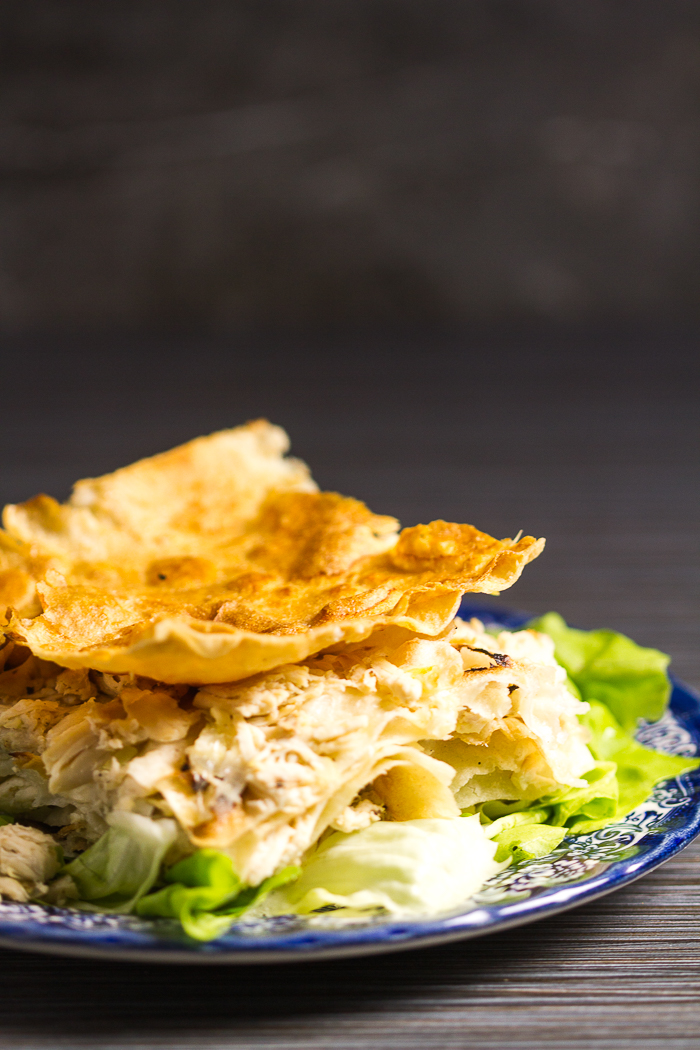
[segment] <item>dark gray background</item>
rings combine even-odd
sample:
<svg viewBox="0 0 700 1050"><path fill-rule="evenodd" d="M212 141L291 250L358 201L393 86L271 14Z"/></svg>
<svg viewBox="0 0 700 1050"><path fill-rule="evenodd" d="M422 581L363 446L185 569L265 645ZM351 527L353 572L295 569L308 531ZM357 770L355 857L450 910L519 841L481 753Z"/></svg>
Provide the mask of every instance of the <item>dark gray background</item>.
<svg viewBox="0 0 700 1050"><path fill-rule="evenodd" d="M0 14L0 327L10 331L84 328L282 329L414 321L429 324L560 319L598 322L619 319L699 320L700 8L691 0L236 0L4 0Z"/></svg>

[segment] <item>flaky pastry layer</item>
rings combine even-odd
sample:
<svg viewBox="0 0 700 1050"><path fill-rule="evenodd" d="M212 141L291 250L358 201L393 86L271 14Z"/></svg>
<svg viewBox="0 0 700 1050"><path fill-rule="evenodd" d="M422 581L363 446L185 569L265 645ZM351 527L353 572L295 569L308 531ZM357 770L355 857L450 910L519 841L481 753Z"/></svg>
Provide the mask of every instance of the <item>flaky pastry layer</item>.
<svg viewBox="0 0 700 1050"><path fill-rule="evenodd" d="M287 434L263 420L248 425L199 439L106 476L78 482L69 501L62 505L45 495L4 509L5 532L0 539L0 600L11 609L11 632L38 656L69 668L86 667L112 673L136 673L170 683L205 684L235 680L307 657L339 642L357 643L381 626L395 625L435 637L449 624L465 591L498 593L512 584L545 543L532 537L499 541L471 526L438 521L398 531L396 519L373 514L362 502L333 493L320 493L302 462L286 457Z"/></svg>

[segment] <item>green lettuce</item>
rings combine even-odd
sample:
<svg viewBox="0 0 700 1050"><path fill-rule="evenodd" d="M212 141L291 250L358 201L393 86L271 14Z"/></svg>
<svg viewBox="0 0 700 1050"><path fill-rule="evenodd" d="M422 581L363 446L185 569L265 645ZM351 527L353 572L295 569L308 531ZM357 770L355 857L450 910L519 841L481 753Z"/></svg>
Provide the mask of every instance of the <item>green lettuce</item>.
<svg viewBox="0 0 700 1050"><path fill-rule="evenodd" d="M550 822L555 825L572 829L585 820L602 821L601 827L615 818L619 810L619 786L616 763L611 761L597 761L593 769L583 774L582 779L586 780L586 786L563 789L547 798L547 804L552 806Z"/></svg>
<svg viewBox="0 0 700 1050"><path fill-rule="evenodd" d="M81 902L89 902L87 906L92 909L124 913L130 912L142 896L148 892L156 880L164 857L177 835L177 825L173 819L156 820L130 812L116 811L108 816L109 829L97 842L64 867L62 873L72 877L77 887Z"/></svg>
<svg viewBox="0 0 700 1050"><path fill-rule="evenodd" d="M667 672L670 657L655 649L642 647L620 633L606 629L587 631L570 628L559 614L551 612L528 623L528 627L545 633L554 640L556 661L563 666L581 698L586 701L600 701L606 705L624 729L634 732L640 718L655 722L665 711L670 695L671 687Z"/></svg>
<svg viewBox="0 0 700 1050"><path fill-rule="evenodd" d="M495 857L496 861L507 861L512 859L516 863L521 861L537 859L547 855L559 845L567 833L566 829L541 823L524 823L501 832L493 838L498 847Z"/></svg>
<svg viewBox="0 0 700 1050"><path fill-rule="evenodd" d="M669 658L657 650L643 648L624 636L609 630L585 631L569 628L560 615L551 612L527 625L549 635L555 643L555 658L566 670L571 691L589 703L590 710L580 719L590 734L589 747L596 761L595 767L582 776L587 785L565 789L533 801L484 803L478 809L482 820L498 845L500 860L508 849L514 859L526 859L526 855L541 856L547 844L547 828L562 829L561 834L589 833L621 819L647 799L656 783L699 766L699 759L665 755L642 746L633 738L639 719L657 720L666 708L671 689L667 673Z"/></svg>
<svg viewBox="0 0 700 1050"><path fill-rule="evenodd" d="M667 755L644 747L625 731L608 708L603 703L591 702L590 711L581 718L591 735L589 747L599 764L606 763L615 765L618 796L615 812L612 818L593 820L578 819L571 824L573 832L590 832L626 815L648 797L654 785L662 780L675 777L700 765L700 759L674 755ZM588 814L581 812L581 819Z"/></svg>
<svg viewBox="0 0 700 1050"><path fill-rule="evenodd" d="M648 798L655 784L662 780L675 777L700 765L700 759L662 754L642 746L622 728L604 704L593 702L589 712L581 718L591 735L589 747L597 761L593 769L582 775L587 782L585 787L568 788L533 801L505 802L488 802L477 807L489 835L499 844L498 860L505 859L505 848L510 849L514 860L530 859L517 849L543 848L547 839L538 839L534 830L526 830L535 827L561 829L561 837L551 848L555 848L564 835L590 833L621 819ZM531 856L541 856L545 854L531 852Z"/></svg>
<svg viewBox="0 0 700 1050"><path fill-rule="evenodd" d="M656 783L698 767L700 759L667 755L645 748L625 732L605 705L593 701L590 711L581 718L591 734L589 746L597 761L595 767L583 775L587 786L564 789L532 802L487 802L478 807L482 821L487 825L486 833L499 844L496 860L505 860L507 849L515 861L542 856L557 846L565 834L590 833L621 819L647 799ZM559 839L553 834L547 838L550 829L560 832ZM547 849L548 840L554 843Z"/></svg>
<svg viewBox="0 0 700 1050"><path fill-rule="evenodd" d="M508 815L518 816L518 823L530 823L542 821L554 826L571 828L579 818L612 820L618 812L619 787L616 774L617 768L615 761L597 761L595 767L583 775L586 785L581 787L563 788L557 792L533 801L522 800L513 802L493 801L481 804L478 808L483 822L493 822L504 827Z"/></svg>
<svg viewBox="0 0 700 1050"><path fill-rule="evenodd" d="M633 738L639 719L655 721L664 713L671 693L671 685L667 672L669 657L658 650L641 647L625 636L610 630L584 631L568 627L560 614L551 612L527 625L549 635L555 643L555 658L565 669L574 691L591 706L581 720L590 733L589 747L596 761L596 768L583 776L590 784L585 788L575 788L539 801L533 805L553 805L550 823L566 826L571 833L589 833L622 818L647 798L656 783L697 767L699 759L665 755L644 747Z"/></svg>
<svg viewBox="0 0 700 1050"><path fill-rule="evenodd" d="M139 901L136 907L136 913L142 916L175 918L179 920L186 933L194 939L205 941L221 936L231 925L233 921L274 889L280 888L298 877L299 868L289 867L265 880L258 887L244 887L235 871L231 860L227 855L212 849L201 849L171 867L165 874L166 886Z"/></svg>
<svg viewBox="0 0 700 1050"><path fill-rule="evenodd" d="M587 784L581 787L563 788L557 792L533 801L502 802L494 801L481 804L478 808L483 822L489 824L493 821L498 830L507 830L516 825L542 822L557 828L565 828L568 833L582 820L603 820L603 825L614 819L618 812L619 789L616 762L598 761L593 769L582 775Z"/></svg>
<svg viewBox="0 0 700 1050"><path fill-rule="evenodd" d="M498 817L491 823L485 814L481 814L482 823L486 823L485 834L497 844L495 860L499 862L521 861L535 859L546 855L558 846L566 834L566 830L546 823L551 811L544 807L531 807L524 810L510 812Z"/></svg>

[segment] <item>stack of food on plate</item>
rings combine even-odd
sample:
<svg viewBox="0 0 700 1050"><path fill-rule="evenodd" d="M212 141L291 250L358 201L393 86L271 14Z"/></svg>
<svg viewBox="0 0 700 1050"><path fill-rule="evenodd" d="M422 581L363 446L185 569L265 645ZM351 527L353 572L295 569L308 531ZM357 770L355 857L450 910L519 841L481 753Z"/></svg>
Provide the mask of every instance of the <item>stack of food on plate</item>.
<svg viewBox="0 0 700 1050"><path fill-rule="evenodd" d="M190 937L216 937L244 912L333 912L337 921L377 914L428 914L459 906L505 865L546 855L568 835L590 831L618 818L645 799L656 780L691 768L693 760L657 755L632 741L638 717L659 718L668 700L667 658L610 631L575 632L553 613L523 631L492 630L456 617L464 593L497 594L512 584L545 543L530 536L499 541L470 526L437 521L401 530L394 518L373 514L358 500L318 491L304 463L285 456L289 441L281 429L260 421L191 442L103 477L79 482L65 505L43 495L5 509L0 544L0 612L4 612L0 681L0 889L1 898L178 919Z"/></svg>

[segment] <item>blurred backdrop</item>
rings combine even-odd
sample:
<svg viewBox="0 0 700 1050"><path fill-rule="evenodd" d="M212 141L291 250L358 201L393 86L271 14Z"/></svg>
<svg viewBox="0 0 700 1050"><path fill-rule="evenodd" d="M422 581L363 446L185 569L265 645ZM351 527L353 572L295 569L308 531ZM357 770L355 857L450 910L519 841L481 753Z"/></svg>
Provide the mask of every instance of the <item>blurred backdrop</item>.
<svg viewBox="0 0 700 1050"><path fill-rule="evenodd" d="M0 39L0 327L6 331L167 328L223 331L245 327L305 331L318 326L616 320L699 320L700 8L693 0L264 0L60 0L3 0Z"/></svg>
<svg viewBox="0 0 700 1050"><path fill-rule="evenodd" d="M503 601L542 613L553 606L582 626L610 625L672 652L677 670L700 684L700 491L700 353L700 6L690 0L149 0L5 0L0 6L0 433L0 502L25 499L41 489L65 499L75 478L102 473L195 436L263 415L285 426L322 486L352 494L407 524L439 518L471 522L501 537L523 530L548 537L547 550Z"/></svg>

